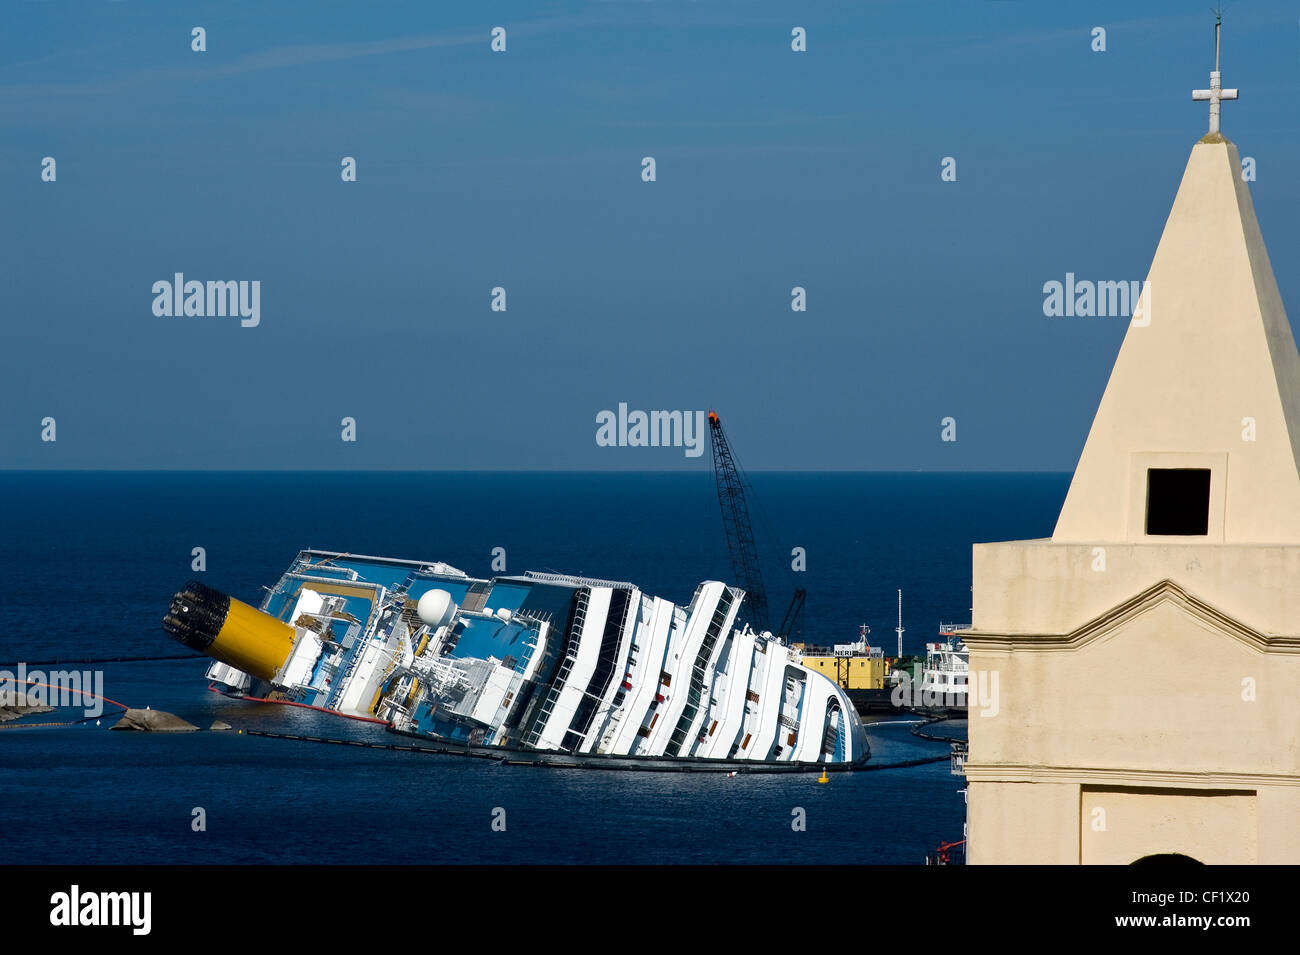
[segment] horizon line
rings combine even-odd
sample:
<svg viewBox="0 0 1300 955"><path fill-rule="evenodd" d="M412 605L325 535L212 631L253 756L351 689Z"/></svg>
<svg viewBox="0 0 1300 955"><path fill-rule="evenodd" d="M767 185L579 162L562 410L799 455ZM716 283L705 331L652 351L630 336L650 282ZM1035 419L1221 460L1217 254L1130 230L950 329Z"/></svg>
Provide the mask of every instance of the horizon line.
<svg viewBox="0 0 1300 955"><path fill-rule="evenodd" d="M152 473L192 474L203 473L254 474L480 474L689 474L713 476L713 468L688 469L680 468L643 469L631 468L608 469L582 468L272 468L168 468L164 467L128 468L80 468L74 467L34 468L0 467L0 474L44 474L77 473L131 474ZM881 468L863 469L845 468L756 468L744 470L748 474L960 474L964 475L987 474L1031 474L1072 475L1074 471L1043 469L913 469Z"/></svg>

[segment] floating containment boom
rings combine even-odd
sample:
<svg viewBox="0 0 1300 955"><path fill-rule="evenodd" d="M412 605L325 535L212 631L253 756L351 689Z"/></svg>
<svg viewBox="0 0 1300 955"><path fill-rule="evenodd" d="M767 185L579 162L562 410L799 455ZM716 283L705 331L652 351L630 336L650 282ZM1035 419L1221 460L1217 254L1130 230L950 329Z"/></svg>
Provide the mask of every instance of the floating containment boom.
<svg viewBox="0 0 1300 955"><path fill-rule="evenodd" d="M277 619L192 579L177 592L163 621L163 629L187 647L264 680L272 679L291 653L295 640L295 630Z"/></svg>

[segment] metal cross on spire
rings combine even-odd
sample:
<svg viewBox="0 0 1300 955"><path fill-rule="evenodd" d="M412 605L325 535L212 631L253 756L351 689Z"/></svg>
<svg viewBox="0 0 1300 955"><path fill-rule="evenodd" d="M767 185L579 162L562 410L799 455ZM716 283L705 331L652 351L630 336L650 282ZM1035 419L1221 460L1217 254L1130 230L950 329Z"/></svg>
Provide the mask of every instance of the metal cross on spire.
<svg viewBox="0 0 1300 955"><path fill-rule="evenodd" d="M1205 90L1194 90L1192 96L1195 101L1210 101L1209 134L1216 134L1220 133L1220 104L1222 100L1238 100L1238 92L1237 88L1221 89L1221 75L1219 69L1219 44L1221 21L1221 12L1216 10L1215 39L1215 69L1210 75L1210 88Z"/></svg>

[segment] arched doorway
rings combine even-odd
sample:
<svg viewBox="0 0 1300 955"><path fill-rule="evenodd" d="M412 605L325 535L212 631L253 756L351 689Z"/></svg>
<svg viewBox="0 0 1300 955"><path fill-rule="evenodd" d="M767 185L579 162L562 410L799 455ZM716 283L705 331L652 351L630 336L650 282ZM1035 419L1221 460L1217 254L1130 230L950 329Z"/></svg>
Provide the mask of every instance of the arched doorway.
<svg viewBox="0 0 1300 955"><path fill-rule="evenodd" d="M1178 868L1204 865L1199 860L1183 854L1175 853L1159 853L1145 856L1133 861L1131 865L1138 866L1168 868Z"/></svg>

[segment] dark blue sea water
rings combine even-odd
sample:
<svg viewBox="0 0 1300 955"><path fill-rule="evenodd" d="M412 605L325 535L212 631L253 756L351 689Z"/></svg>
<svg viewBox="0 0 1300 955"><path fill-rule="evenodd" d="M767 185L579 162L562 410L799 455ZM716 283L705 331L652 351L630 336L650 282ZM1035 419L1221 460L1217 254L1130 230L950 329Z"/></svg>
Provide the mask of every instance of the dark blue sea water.
<svg viewBox="0 0 1300 955"><path fill-rule="evenodd" d="M627 773L506 767L482 761L205 732L177 735L110 733L111 710L100 725L0 730L0 827L10 859L32 863L459 862L918 863L942 841L960 838L964 813L961 783L945 763L840 776L821 786L811 776ZM635 581L645 590L685 603L700 579L732 579L711 473L0 473L0 663L181 652L159 626L173 591L191 575L192 548L207 549L206 583L253 604L304 546L446 562L489 577L493 547L505 547L509 571L554 570ZM809 590L803 638L820 644L853 639L861 622L893 653L897 589L904 589L905 650L915 653L936 636L937 622L969 620L971 543L1050 535L1069 475L833 474L752 474L756 531L763 543L770 602L779 618L796 584ZM218 717L240 727L319 735L391 738L364 725L296 708L234 702L206 690L203 660L104 665L105 695L133 706L167 710L205 727ZM875 762L893 762L945 751L896 723L869 728ZM789 572L793 547L807 550L807 571ZM191 831L193 808L206 810L207 831ZM796 806L806 812L806 832L790 827ZM505 809L506 831L491 828L496 808ZM34 719L67 719L80 714L64 711Z"/></svg>

